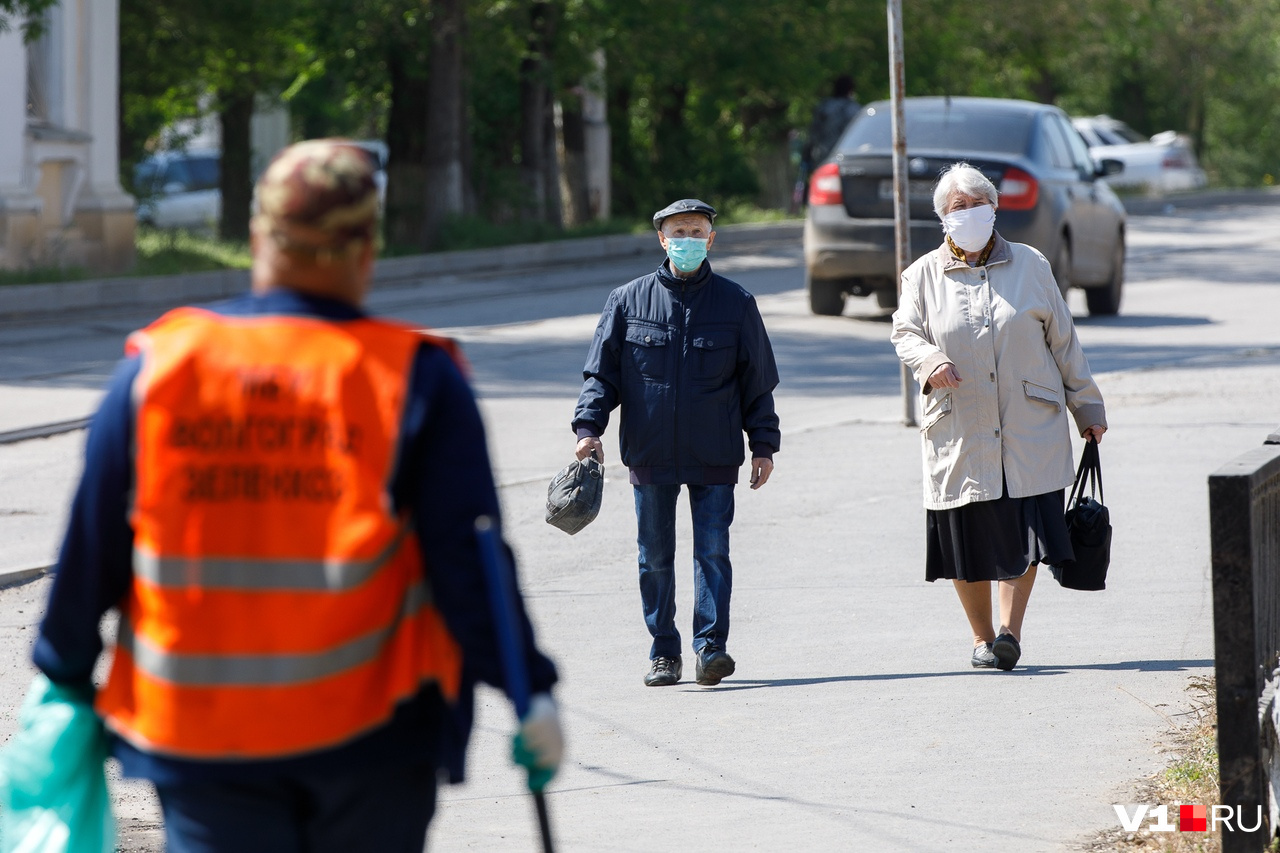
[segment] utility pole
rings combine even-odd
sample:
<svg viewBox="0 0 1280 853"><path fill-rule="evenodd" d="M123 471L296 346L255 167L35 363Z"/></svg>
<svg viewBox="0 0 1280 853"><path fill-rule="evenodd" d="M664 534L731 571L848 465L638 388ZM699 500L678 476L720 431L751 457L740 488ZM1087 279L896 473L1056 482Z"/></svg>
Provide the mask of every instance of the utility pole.
<svg viewBox="0 0 1280 853"><path fill-rule="evenodd" d="M896 286L900 300L902 274L911 261L909 206L909 186L907 168L907 151L903 101L905 81L901 0L887 0L891 93L892 105L894 207L897 281ZM914 404L916 382L904 363L901 367L901 383L904 411L904 426L917 426Z"/></svg>

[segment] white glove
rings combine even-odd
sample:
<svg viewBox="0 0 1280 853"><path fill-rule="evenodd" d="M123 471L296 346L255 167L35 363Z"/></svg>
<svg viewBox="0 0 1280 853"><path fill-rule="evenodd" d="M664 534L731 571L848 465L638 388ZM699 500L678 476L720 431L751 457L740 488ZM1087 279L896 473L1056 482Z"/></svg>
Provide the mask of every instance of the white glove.
<svg viewBox="0 0 1280 853"><path fill-rule="evenodd" d="M562 760L564 749L564 740L556 706L550 695L546 693L538 693L531 697L528 711L523 718L513 743L513 760L529 770L529 783L531 790L541 791L555 774Z"/></svg>

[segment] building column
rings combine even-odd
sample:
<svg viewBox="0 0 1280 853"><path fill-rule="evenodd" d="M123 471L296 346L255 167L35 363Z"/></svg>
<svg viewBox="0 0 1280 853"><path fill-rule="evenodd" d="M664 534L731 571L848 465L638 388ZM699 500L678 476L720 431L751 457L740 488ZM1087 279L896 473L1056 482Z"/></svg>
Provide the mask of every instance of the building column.
<svg viewBox="0 0 1280 853"><path fill-rule="evenodd" d="M87 60L80 70L85 97L83 114L87 123L84 129L93 138L89 148L85 191L78 205L78 220L87 238L101 246L101 257L93 259L105 269L113 271L129 268L134 260L135 200L122 189L119 178L118 124L119 48L119 0L85 0L81 32L88 46Z"/></svg>
<svg viewBox="0 0 1280 853"><path fill-rule="evenodd" d="M7 197L26 183L25 171L27 163L25 142L27 83L27 54L19 26L12 26L0 33L0 80L7 81L0 89L0 197Z"/></svg>
<svg viewBox="0 0 1280 853"><path fill-rule="evenodd" d="M41 203L30 187L31 179L26 141L27 55L20 28L12 25L8 30L0 33L0 79L7 82L0 86L0 268L13 268L28 265L38 254Z"/></svg>

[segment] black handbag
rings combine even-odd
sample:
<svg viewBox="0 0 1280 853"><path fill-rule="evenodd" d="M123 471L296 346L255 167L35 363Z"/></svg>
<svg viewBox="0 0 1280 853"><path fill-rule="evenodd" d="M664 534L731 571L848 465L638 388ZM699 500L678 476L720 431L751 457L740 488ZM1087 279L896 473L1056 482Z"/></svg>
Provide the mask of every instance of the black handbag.
<svg viewBox="0 0 1280 853"><path fill-rule="evenodd" d="M545 518L548 523L572 535L584 528L596 518L602 505L604 470L594 453L584 460L575 460L555 475L549 484Z"/></svg>
<svg viewBox="0 0 1280 853"><path fill-rule="evenodd" d="M1098 444L1087 439L1065 514L1065 518L1075 558L1050 567L1054 577L1065 588L1089 591L1104 590L1109 565L1112 531L1107 507L1103 503L1102 479Z"/></svg>

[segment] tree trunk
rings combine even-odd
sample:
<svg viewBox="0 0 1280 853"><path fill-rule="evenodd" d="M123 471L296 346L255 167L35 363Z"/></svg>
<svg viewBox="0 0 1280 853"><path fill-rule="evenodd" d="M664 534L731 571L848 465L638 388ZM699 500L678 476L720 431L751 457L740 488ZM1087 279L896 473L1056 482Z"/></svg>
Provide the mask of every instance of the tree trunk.
<svg viewBox="0 0 1280 853"><path fill-rule="evenodd" d="M558 186L548 184L548 159L553 157L555 149L549 143L548 125L555 121L550 109L551 39L554 28L554 10L550 0L533 0L530 10L530 24L525 55L520 66L521 133L521 175L527 194L525 218L540 221L551 221L551 209L548 204L553 189L558 194Z"/></svg>
<svg viewBox="0 0 1280 853"><path fill-rule="evenodd" d="M674 83L668 87L658 108L655 141L656 166L659 178L657 182L662 205L682 196L699 192L698 188L687 185L693 176L689 174L690 165L693 161L691 146L685 122L684 110L688 95L688 87L682 83Z"/></svg>
<svg viewBox="0 0 1280 853"><path fill-rule="evenodd" d="M561 189L561 180L560 159L558 155L559 141L559 130L556 118L556 106L551 87L547 86L544 90L544 107L543 114L545 118L543 129L543 174L542 183L545 193L546 221L558 228L562 228L564 223Z"/></svg>
<svg viewBox="0 0 1280 853"><path fill-rule="evenodd" d="M250 206L252 202L251 145L250 131L255 99L253 92L239 92L232 94L222 93L219 98L222 146L220 177L221 210L219 226L219 237L228 240L246 241L249 235Z"/></svg>
<svg viewBox="0 0 1280 853"><path fill-rule="evenodd" d="M565 224L571 226L584 224L591 219L591 208L588 190L585 123L580 99L575 95L570 94L563 100L561 110L561 141L560 151L561 177L561 194L563 202L563 219Z"/></svg>
<svg viewBox="0 0 1280 853"><path fill-rule="evenodd" d="M389 247L417 247L424 226L424 207L426 187L426 137L429 96L427 79L418 66L405 62L402 49L393 45L387 56L390 87L390 103L387 134L388 156L384 235Z"/></svg>
<svg viewBox="0 0 1280 853"><path fill-rule="evenodd" d="M464 106L462 98L463 84L462 44L465 19L464 0L436 0L432 28L425 145L425 165L424 218L419 243L426 251L434 248L438 241L440 229L447 217L461 215L464 210L466 177L463 166Z"/></svg>
<svg viewBox="0 0 1280 853"><path fill-rule="evenodd" d="M613 208L610 212L624 215L637 213L640 202L636 193L636 176L641 175L630 131L630 109L632 98L630 81L619 81L618 85L609 87L607 118L610 124L610 141L611 175L619 175L619 180L613 182Z"/></svg>

